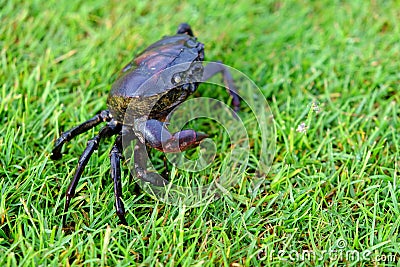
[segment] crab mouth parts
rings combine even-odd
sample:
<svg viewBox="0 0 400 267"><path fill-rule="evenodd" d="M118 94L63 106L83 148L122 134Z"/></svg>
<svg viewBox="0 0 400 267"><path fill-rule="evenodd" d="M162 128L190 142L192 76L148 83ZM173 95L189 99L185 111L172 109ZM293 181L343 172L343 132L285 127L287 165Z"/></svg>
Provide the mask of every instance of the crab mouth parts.
<svg viewBox="0 0 400 267"><path fill-rule="evenodd" d="M199 42L198 49L198 56L197 60L202 61L204 61L204 44L200 43Z"/></svg>

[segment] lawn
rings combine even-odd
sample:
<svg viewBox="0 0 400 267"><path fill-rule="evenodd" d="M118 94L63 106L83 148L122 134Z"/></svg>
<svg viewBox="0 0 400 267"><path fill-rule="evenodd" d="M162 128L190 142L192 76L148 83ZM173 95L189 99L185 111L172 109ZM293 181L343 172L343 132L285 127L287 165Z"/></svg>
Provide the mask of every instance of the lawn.
<svg viewBox="0 0 400 267"><path fill-rule="evenodd" d="M230 1L155 2L139 1L2 1L0 5L0 150L0 266L165 266L211 266L312 265L351 266L396 265L400 258L400 186L398 182L400 163L400 26L400 3L396 1ZM175 34L178 24L185 21L190 24L199 40L204 43L207 60L219 60L247 75L258 87L268 102L273 115L276 146L267 152L273 157L263 183L255 190L252 182L258 174L260 146L258 128L249 128L251 146L247 168L237 176L239 182L219 199L189 208L183 201L170 205L151 197L132 180L127 165L122 165L123 198L127 211L128 226L119 225L114 206L113 186L109 171L109 153L114 141L105 140L89 161L68 212L68 226L64 231L61 224L65 193L87 141L99 131L99 127L77 137L65 146L63 158L57 161L49 159L54 141L60 134L106 108L108 92L120 69L142 50L165 35ZM223 129L213 120L202 119L191 123L190 127L211 134L217 150L213 168L199 172L182 171L168 164L170 176L196 182L206 176L211 180L220 175L226 149L233 146ZM208 85L201 85L194 97L205 96L231 102L223 89L207 90ZM249 108L244 105L238 115L247 127L254 122ZM163 169L163 153L152 151L150 155L155 166ZM243 81L237 80L239 90Z"/></svg>

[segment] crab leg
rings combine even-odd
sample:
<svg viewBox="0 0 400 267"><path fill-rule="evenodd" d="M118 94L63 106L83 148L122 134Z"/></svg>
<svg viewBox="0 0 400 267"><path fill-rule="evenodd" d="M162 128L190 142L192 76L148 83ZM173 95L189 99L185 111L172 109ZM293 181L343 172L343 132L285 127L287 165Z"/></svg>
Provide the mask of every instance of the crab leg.
<svg viewBox="0 0 400 267"><path fill-rule="evenodd" d="M121 175L120 162L122 157L121 153L122 147L122 138L120 134L116 139L116 140L112 149L110 153L111 171L111 177L113 180L114 186L115 206L117 215L119 218L122 225L127 225L125 217L125 211L124 204L122 201L122 194Z"/></svg>
<svg viewBox="0 0 400 267"><path fill-rule="evenodd" d="M76 136L89 130L96 126L102 122L109 121L112 119L110 112L107 110L103 110L92 118L81 124L61 134L61 136L55 141L55 145L52 151L51 159L56 160L56 159L60 159L62 156L61 152L62 146Z"/></svg>
<svg viewBox="0 0 400 267"><path fill-rule="evenodd" d="M239 111L240 107L240 100L237 89L234 83L232 76L227 67L220 62L212 62L207 65L204 68L203 78L202 81L205 81L217 74L220 73L222 74L224 83L227 91L230 95L232 99L232 104L235 112Z"/></svg>
<svg viewBox="0 0 400 267"><path fill-rule="evenodd" d="M190 36L194 36L193 33L193 32L190 26L186 23L181 23L178 28L177 34L188 34Z"/></svg>
<svg viewBox="0 0 400 267"><path fill-rule="evenodd" d="M98 149L99 143L102 138L111 136L116 133L115 127L107 125L100 130L98 135L88 141L87 146L82 154L79 159L77 168L74 176L66 192L65 201L64 212L62 222L65 227L65 225L67 212L70 204L71 199L74 197L76 188L83 172L83 171L87 164L90 158L94 151Z"/></svg>

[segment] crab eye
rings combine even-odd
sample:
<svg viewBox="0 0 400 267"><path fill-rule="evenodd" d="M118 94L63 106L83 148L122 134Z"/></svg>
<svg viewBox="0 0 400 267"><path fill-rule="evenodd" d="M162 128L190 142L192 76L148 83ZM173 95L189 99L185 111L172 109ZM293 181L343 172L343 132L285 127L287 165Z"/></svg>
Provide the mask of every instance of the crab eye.
<svg viewBox="0 0 400 267"><path fill-rule="evenodd" d="M179 74L175 74L173 77L171 82L174 84L177 84L181 82L182 80L181 76Z"/></svg>
<svg viewBox="0 0 400 267"><path fill-rule="evenodd" d="M186 45L187 47L192 48L196 47L198 43L195 38L191 38L187 40Z"/></svg>

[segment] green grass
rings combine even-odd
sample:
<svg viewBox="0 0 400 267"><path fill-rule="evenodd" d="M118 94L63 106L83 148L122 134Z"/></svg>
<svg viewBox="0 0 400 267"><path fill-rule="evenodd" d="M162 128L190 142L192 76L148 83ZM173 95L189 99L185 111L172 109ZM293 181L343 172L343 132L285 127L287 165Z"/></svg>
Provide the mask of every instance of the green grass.
<svg viewBox="0 0 400 267"><path fill-rule="evenodd" d="M190 4L177 1L150 3L143 1L11 1L0 0L0 150L1 154L0 183L0 266L49 266L126 266L130 265L183 266L242 265L247 266L292 264L313 265L395 265L400 256L399 168L400 164L400 82L399 1L245 1L236 3L220 1L194 1ZM188 21L201 42L205 43L207 60L219 60L245 73L258 85L269 102L276 121L277 141L275 158L265 182L255 196L248 190L257 160L252 160L249 170L243 174L240 185L231 190L233 195L191 210L182 205L170 206L153 199L129 181L128 168L123 168L123 191L129 227L119 226L114 210L113 186L109 174L108 152L113 143L106 140L89 162L70 208L68 223L75 228L69 232L61 230L61 215L64 202L64 193L73 175L77 161L88 140L99 128L77 137L67 145L62 160L55 162L49 159L53 141L60 133L86 120L98 111L106 108L107 93L118 72L135 54L164 35L175 33L178 23ZM229 100L225 92L216 93L202 86L197 94ZM225 135L214 139L219 148L228 147ZM346 252L360 252L359 262L346 256ZM318 257L300 258L307 250L317 253ZM306 134L295 131L303 121L307 127ZM246 120L249 116L245 107L239 115ZM184 173L185 177L196 180L200 175ZM218 133L217 124L211 121L211 131ZM207 127L194 123L194 127L206 131ZM370 257L362 258L361 253L371 251ZM318 103L319 111L313 111L313 103ZM340 250L343 239L347 245ZM218 169L210 172L218 176Z"/></svg>

